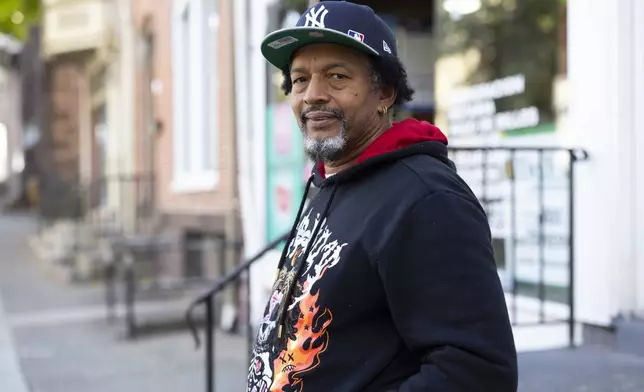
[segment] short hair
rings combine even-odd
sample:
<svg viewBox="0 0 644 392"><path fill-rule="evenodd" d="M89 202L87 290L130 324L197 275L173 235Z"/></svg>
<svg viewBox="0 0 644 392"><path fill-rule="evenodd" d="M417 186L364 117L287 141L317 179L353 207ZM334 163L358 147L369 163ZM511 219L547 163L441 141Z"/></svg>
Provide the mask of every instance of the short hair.
<svg viewBox="0 0 644 392"><path fill-rule="evenodd" d="M369 65L372 76L372 80L374 87L380 88L387 87L393 87L396 92L396 97L393 106L402 105L412 100L414 91L409 85L406 70L404 66L398 58L369 56ZM292 82L290 76L290 66L282 69L283 79L281 87L285 95L289 95L292 90Z"/></svg>

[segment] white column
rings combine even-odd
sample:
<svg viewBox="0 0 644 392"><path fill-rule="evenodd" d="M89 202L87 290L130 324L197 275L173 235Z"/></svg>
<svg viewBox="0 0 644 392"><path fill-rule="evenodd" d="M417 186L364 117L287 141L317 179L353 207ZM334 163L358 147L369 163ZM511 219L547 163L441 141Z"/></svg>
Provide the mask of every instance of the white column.
<svg viewBox="0 0 644 392"><path fill-rule="evenodd" d="M250 149L251 116L248 116L248 108L250 101L249 64L248 35L247 0L233 2L233 20L235 56L235 71L236 144L236 148L240 205L246 257L261 246L257 237L254 222L257 217L254 203L255 197L252 193L250 156L252 156Z"/></svg>
<svg viewBox="0 0 644 392"><path fill-rule="evenodd" d="M266 81L268 76L266 71L267 63L260 51L261 42L267 33L268 19L267 7L276 1L270 0L249 0L250 10L250 20L251 26L250 30L249 43L251 75L250 91L251 99L250 105L252 112L258 114L252 116L251 124L252 152L252 171L257 217L257 234L263 246L266 242L266 196L267 192L266 177L266 120L267 96Z"/></svg>
<svg viewBox="0 0 644 392"><path fill-rule="evenodd" d="M134 151L135 147L134 140L135 131L134 127L135 123L134 114L135 103L134 99L135 71L137 73L135 52L136 38L131 13L131 6L132 0L120 0L118 3L119 11L120 37L119 35L120 47L120 51L119 55L120 59L120 74L118 82L120 87L120 96L121 100L120 105L122 110L121 115L121 147L122 173L132 173L134 170Z"/></svg>
<svg viewBox="0 0 644 392"><path fill-rule="evenodd" d="M235 34L246 34L237 51L245 52L245 58L241 57L248 73L243 76L249 82L240 83L237 87L238 95L242 84L245 88L243 96L244 101L237 103L240 110L239 115L247 118L237 124L246 128L238 128L238 141L247 150L239 158L240 176L240 191L242 198L242 210L245 217L244 223L245 249L247 257L252 256L266 244L266 129L266 61L261 54L260 44L267 32L268 16L267 8L272 1L262 0L245 0L248 13L247 18L243 17L243 9L239 9L238 17L235 21L236 27L246 32ZM264 258L253 266L250 271L251 283L251 319L254 326L260 321L268 298L275 270L279 256L270 251ZM250 197L244 197L244 187L251 191ZM252 117L247 115L253 113Z"/></svg>
<svg viewBox="0 0 644 392"><path fill-rule="evenodd" d="M636 274L635 274L637 294L636 308L640 312L644 311L644 110L640 110L644 107L644 22L644 2L633 0L634 6L631 18L633 25L634 38L633 47L635 77L633 82L634 90L634 105L635 109L634 134L635 138L634 142L635 158L634 167L635 173L636 189L635 204L636 202L635 214L636 224L634 228L634 240L636 244Z"/></svg>
<svg viewBox="0 0 644 392"><path fill-rule="evenodd" d="M120 26L118 64L119 69L118 76L115 82L119 90L118 110L120 114L120 121L118 127L118 153L120 164L118 175L124 176L123 182L119 181L117 192L119 200L120 212L124 226L130 230L134 228L136 212L135 190L137 186L130 174L134 174L135 170L134 156L136 146L134 142L135 128L134 112L135 108L134 94L136 63L135 51L136 39L131 13L131 0L119 0L117 4L119 17L117 22Z"/></svg>
<svg viewBox="0 0 644 392"><path fill-rule="evenodd" d="M107 65L105 81L105 106L106 110L105 117L106 138L105 157L106 165L103 173L107 178L107 204L112 211L116 211L121 208L119 195L120 189L118 182L118 176L124 173L123 169L125 164L123 146L123 128L124 123L123 118L123 99L119 81L121 77L120 59L116 58L113 62Z"/></svg>
<svg viewBox="0 0 644 392"><path fill-rule="evenodd" d="M570 83L569 130L573 144L585 148L590 155L589 161L578 165L576 183L576 237L575 248L577 265L576 276L576 293L577 315L579 321L607 325L618 313L635 309L637 296L637 239L644 240L644 233L637 234L638 223L636 210L637 204L636 165L641 158L636 151L638 123L643 124L641 114L637 114L637 107L641 108L642 84L635 84L642 70L637 70L635 60L642 48L642 30L634 12L643 6L640 0L569 0L568 21L568 70Z"/></svg>

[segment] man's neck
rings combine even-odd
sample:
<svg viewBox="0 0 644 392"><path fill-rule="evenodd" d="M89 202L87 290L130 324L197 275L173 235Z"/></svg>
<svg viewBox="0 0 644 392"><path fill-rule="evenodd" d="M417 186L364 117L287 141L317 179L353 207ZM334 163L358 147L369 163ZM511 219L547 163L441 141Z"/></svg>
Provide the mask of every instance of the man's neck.
<svg viewBox="0 0 644 392"><path fill-rule="evenodd" d="M324 166L326 174L335 174L354 165L356 161L369 146L385 131L391 127L391 122L388 121L383 123L372 132L365 133L354 141L354 146L348 150L351 151L337 161L329 162L325 162Z"/></svg>

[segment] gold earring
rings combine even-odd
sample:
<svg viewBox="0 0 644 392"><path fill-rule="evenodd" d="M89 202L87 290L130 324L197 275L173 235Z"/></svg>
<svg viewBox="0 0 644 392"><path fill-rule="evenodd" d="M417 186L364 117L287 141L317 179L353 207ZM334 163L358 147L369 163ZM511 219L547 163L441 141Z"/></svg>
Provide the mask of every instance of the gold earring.
<svg viewBox="0 0 644 392"><path fill-rule="evenodd" d="M385 106L383 109L383 115L386 115L388 110L388 107Z"/></svg>

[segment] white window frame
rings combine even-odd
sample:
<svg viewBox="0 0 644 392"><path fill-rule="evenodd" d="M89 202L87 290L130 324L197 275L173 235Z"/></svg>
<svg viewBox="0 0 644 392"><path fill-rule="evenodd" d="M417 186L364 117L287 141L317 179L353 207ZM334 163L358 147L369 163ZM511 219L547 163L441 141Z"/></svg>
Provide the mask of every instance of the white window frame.
<svg viewBox="0 0 644 392"><path fill-rule="evenodd" d="M175 0L172 17L173 119L173 178L171 187L174 192L185 193L215 191L219 183L219 139L218 74L219 70L218 63L218 14L215 0ZM185 17L188 13L187 22Z"/></svg>

